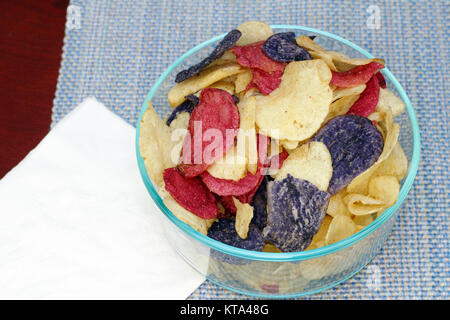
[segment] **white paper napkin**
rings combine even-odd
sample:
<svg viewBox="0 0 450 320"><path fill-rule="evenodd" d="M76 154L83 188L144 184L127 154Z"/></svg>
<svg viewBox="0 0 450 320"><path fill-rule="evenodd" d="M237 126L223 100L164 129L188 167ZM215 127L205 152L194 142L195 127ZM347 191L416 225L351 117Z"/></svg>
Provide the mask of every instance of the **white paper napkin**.
<svg viewBox="0 0 450 320"><path fill-rule="evenodd" d="M134 143L135 129L93 98L89 98L63 119L24 160L0 181L0 299L186 299L205 279L188 266L174 251L165 240L158 215L162 214L148 194L140 177L136 161Z"/></svg>

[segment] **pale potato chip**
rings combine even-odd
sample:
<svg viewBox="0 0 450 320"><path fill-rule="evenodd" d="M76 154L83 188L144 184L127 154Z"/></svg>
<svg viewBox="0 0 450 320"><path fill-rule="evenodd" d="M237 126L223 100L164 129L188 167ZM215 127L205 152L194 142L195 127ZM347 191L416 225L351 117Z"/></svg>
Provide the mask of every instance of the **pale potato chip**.
<svg viewBox="0 0 450 320"><path fill-rule="evenodd" d="M170 123L171 135L172 146L171 157L172 163L179 163L179 159L181 158L181 151L185 137L188 132L188 127L190 118L190 114L187 112L183 112L178 114L176 118Z"/></svg>
<svg viewBox="0 0 450 320"><path fill-rule="evenodd" d="M245 90L251 81L252 81L253 77L251 70L248 69L243 72L238 74L237 73L235 84L235 90L238 94L239 93Z"/></svg>
<svg viewBox="0 0 450 320"><path fill-rule="evenodd" d="M262 251L265 252L278 253L280 253L283 252L274 245L270 243L266 243Z"/></svg>
<svg viewBox="0 0 450 320"><path fill-rule="evenodd" d="M255 174L257 170L258 155L257 148L257 140L255 124L256 110L256 97L248 97L250 98L245 98L238 103L239 112L240 116L240 127L237 136L237 146L238 150L237 152L245 157L247 165L247 170L253 174Z"/></svg>
<svg viewBox="0 0 450 320"><path fill-rule="evenodd" d="M397 200L400 188L400 185L396 177L392 176L379 176L371 178L368 187L369 196L373 198L384 202L385 206L388 207L392 206Z"/></svg>
<svg viewBox="0 0 450 320"><path fill-rule="evenodd" d="M328 51L319 45L307 36L300 36L296 38L297 44L307 49L314 58L318 58L324 60L332 71L346 71L355 67L359 65L364 65L374 61L380 63L384 65L385 61L381 59L351 58L346 55L339 52L333 51Z"/></svg>
<svg viewBox="0 0 450 320"><path fill-rule="evenodd" d="M231 50L228 50L224 52L224 53L220 58L215 60L206 67L210 67L227 63L232 62L236 62L236 57L232 52Z"/></svg>
<svg viewBox="0 0 450 320"><path fill-rule="evenodd" d="M178 164L172 160L172 152L173 148L177 143L177 141L172 141L172 133L170 129L157 114L149 100L148 104L148 108L143 115L141 122L139 142L139 149L149 176L153 183L159 186L163 185L163 171L168 168L174 167Z"/></svg>
<svg viewBox="0 0 450 320"><path fill-rule="evenodd" d="M285 139L281 140L280 141L281 146L289 152L290 151L292 151L298 147L299 143L299 141L293 141Z"/></svg>
<svg viewBox="0 0 450 320"><path fill-rule="evenodd" d="M329 110L329 112L324 121L324 124L333 118L334 118L338 116L346 114L354 103L358 100L360 95L359 94L355 94L355 95L346 96L339 99L331 103Z"/></svg>
<svg viewBox="0 0 450 320"><path fill-rule="evenodd" d="M158 192L162 198L164 203L167 207L177 218L186 223L199 232L205 235L207 235L208 230L211 226L216 220L216 218L210 219L205 219L201 218L182 207L165 189L163 186Z"/></svg>
<svg viewBox="0 0 450 320"><path fill-rule="evenodd" d="M393 122L392 114L389 108L383 107L379 112L383 114L383 120L378 123L382 131L384 138L384 145L383 150L378 159L369 169L359 175L354 179L351 182L347 187L347 193L367 194L368 183L372 175L380 165L384 161L388 158L397 143L399 134L399 125Z"/></svg>
<svg viewBox="0 0 450 320"><path fill-rule="evenodd" d="M355 216L354 215L353 220L357 226L358 229L360 229L356 231L359 231L366 226L373 222L373 215L369 215L363 215ZM360 228L358 228L358 227L362 227Z"/></svg>
<svg viewBox="0 0 450 320"><path fill-rule="evenodd" d="M307 180L316 186L320 190L326 191L333 173L331 156L326 145L320 142L313 141L302 145L289 154L289 155L275 176L275 180L282 180L289 174L296 178Z"/></svg>
<svg viewBox="0 0 450 320"><path fill-rule="evenodd" d="M356 232L356 225L350 217L343 215L338 215L333 218L330 224L326 235L325 240L326 246L342 240L351 236Z"/></svg>
<svg viewBox="0 0 450 320"><path fill-rule="evenodd" d="M272 34L273 36L273 31L271 27L267 24L263 22L257 21L247 21L242 24L237 28L242 34L236 44L238 46L243 46L257 42L267 40Z"/></svg>
<svg viewBox="0 0 450 320"><path fill-rule="evenodd" d="M310 244L305 250L309 250L314 249L321 247L325 245L325 240L328 230L330 224L332 220L332 216L326 215L319 229L319 230L314 236Z"/></svg>
<svg viewBox="0 0 450 320"><path fill-rule="evenodd" d="M245 177L247 172L247 162L245 156L239 155L236 146L228 150L224 157L220 157L219 159L215 160L213 164L208 167L207 170L212 176L220 179L224 179L233 180L237 181Z"/></svg>
<svg viewBox="0 0 450 320"><path fill-rule="evenodd" d="M352 214L357 216L362 215L366 215L378 212L378 211L383 209L385 206L385 202L377 199L372 198L372 197L360 194L349 194L343 198L343 202L347 205L348 211Z"/></svg>
<svg viewBox="0 0 450 320"><path fill-rule="evenodd" d="M388 175L395 176L400 181L406 176L408 169L408 161L404 152L399 142L397 142L394 148L387 159L380 164L374 173L374 176Z"/></svg>
<svg viewBox="0 0 450 320"><path fill-rule="evenodd" d="M356 229L355 233L356 233L364 229L366 227L362 225L356 225ZM363 217L365 216L360 216Z"/></svg>
<svg viewBox="0 0 450 320"><path fill-rule="evenodd" d="M302 141L311 137L320 127L328 113L332 97L332 93L329 83L331 78L331 74L330 70L322 60L291 61L285 68L280 86L268 95L256 97L256 123L260 132L267 136L273 137L279 139L286 139L294 141Z"/></svg>
<svg viewBox="0 0 450 320"><path fill-rule="evenodd" d="M379 98L376 110L379 110L382 106L386 107L390 109L392 113L392 116L395 117L399 115L404 112L405 108L405 104L401 98L397 97L394 93L387 89L380 88Z"/></svg>
<svg viewBox="0 0 450 320"><path fill-rule="evenodd" d="M366 86L365 84L364 84L353 87L345 88L336 87L333 91L333 101L335 101L343 97L350 96L358 95L358 96L365 90Z"/></svg>
<svg viewBox="0 0 450 320"><path fill-rule="evenodd" d="M250 223L253 217L253 207L250 205L246 203L242 203L237 199L233 196L233 202L237 209L236 214L235 227L236 231L240 238L245 239L247 238Z"/></svg>
<svg viewBox="0 0 450 320"><path fill-rule="evenodd" d="M184 101L186 96L197 92L203 89L224 78L234 75L243 71L239 64L235 63L225 63L220 65L210 67L201 71L199 75L194 76L182 82L177 84L169 91L168 95L168 99L171 106L175 107Z"/></svg>
<svg viewBox="0 0 450 320"><path fill-rule="evenodd" d="M346 205L343 200L346 194L345 188L336 194L331 197L327 208L327 214L333 217L334 217L338 215L345 215L350 216Z"/></svg>
<svg viewBox="0 0 450 320"><path fill-rule="evenodd" d="M215 88L220 89L226 91L232 95L235 93L235 88L233 84L229 82L223 81L219 81L209 86L209 88Z"/></svg>

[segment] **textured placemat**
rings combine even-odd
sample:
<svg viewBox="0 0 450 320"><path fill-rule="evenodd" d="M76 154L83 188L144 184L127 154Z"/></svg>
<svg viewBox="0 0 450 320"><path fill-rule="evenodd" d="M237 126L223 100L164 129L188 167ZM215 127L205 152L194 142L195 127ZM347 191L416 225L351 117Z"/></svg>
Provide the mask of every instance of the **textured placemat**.
<svg viewBox="0 0 450 320"><path fill-rule="evenodd" d="M449 298L450 270L448 227L449 201L448 197L449 159L449 68L449 5L448 1L399 1L379 0L373 3L365 1L232 1L157 1L153 0L117 1L81 1L71 0L72 18L66 29L62 62L53 109L53 125L87 96L94 96L129 122L135 125L142 102L151 86L164 69L181 54L195 45L215 35L225 32L247 20L262 20L268 23L302 25L329 31L356 43L378 57L383 57L408 94L416 111L421 131L422 153L418 174L398 220L383 250L369 265L353 278L334 288L306 298L319 299L325 298L352 299ZM248 297L225 290L207 281L189 298L248 298ZM368 276L375 271L381 275L380 287L366 285ZM377 11L380 19L376 19Z"/></svg>

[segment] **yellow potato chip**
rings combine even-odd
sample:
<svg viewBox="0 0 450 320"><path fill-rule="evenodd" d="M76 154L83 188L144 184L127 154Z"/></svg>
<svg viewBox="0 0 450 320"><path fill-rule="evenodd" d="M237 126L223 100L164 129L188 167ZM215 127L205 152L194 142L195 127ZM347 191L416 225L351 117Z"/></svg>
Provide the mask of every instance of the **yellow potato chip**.
<svg viewBox="0 0 450 320"><path fill-rule="evenodd" d="M256 101L255 97L249 97L241 100L238 104L239 111L240 117L240 127L237 136L237 146L239 154L245 157L247 165L247 170L253 174L255 174L257 170L258 153L257 150L257 140L255 124L256 110Z"/></svg>
<svg viewBox="0 0 450 320"><path fill-rule="evenodd" d="M171 156L172 163L178 163L181 156L181 151L185 137L188 132L188 127L190 116L189 112L183 112L177 115L177 117L170 124L172 145Z"/></svg>
<svg viewBox="0 0 450 320"><path fill-rule="evenodd" d="M378 211L383 209L385 206L385 202L377 199L372 198L372 197L360 194L349 194L343 198L343 202L347 205L348 211L352 214L357 216L362 215L366 215L378 212Z"/></svg>
<svg viewBox="0 0 450 320"><path fill-rule="evenodd" d="M211 88L215 88L220 89L226 91L232 95L235 93L235 89L233 83L228 82L224 81L219 81L209 86Z"/></svg>
<svg viewBox="0 0 450 320"><path fill-rule="evenodd" d="M245 90L250 82L252 81L253 76L251 70L247 69L241 73L237 74L235 84L235 90L238 94L239 93Z"/></svg>
<svg viewBox="0 0 450 320"><path fill-rule="evenodd" d="M374 176L383 175L388 175L395 176L400 181L406 176L408 169L408 161L404 152L399 142L397 142L394 148L387 159L380 164L374 173Z"/></svg>
<svg viewBox="0 0 450 320"><path fill-rule="evenodd" d="M379 110L381 106L382 107L386 107L390 109L392 113L392 116L395 117L399 115L404 112L405 108L405 104L401 98L397 97L394 93L387 89L380 88L379 98L376 110Z"/></svg>
<svg viewBox="0 0 450 320"><path fill-rule="evenodd" d="M358 226L356 227L360 230L356 230L359 231L366 226L373 222L373 215L369 215L371 214L367 215L363 215L355 216L353 218L354 223ZM362 228L359 228L357 227L361 227Z"/></svg>
<svg viewBox="0 0 450 320"><path fill-rule="evenodd" d="M346 205L343 200L346 194L345 189L343 189L338 193L332 196L330 199L327 209L327 214L333 217L337 216L338 215L345 215L349 216L349 213Z"/></svg>
<svg viewBox="0 0 450 320"><path fill-rule="evenodd" d="M291 61L285 69L280 86L267 96L256 96L256 123L260 132L268 136L280 139L286 139L294 141L301 141L307 139L313 135L320 127L328 113L332 97L332 92L329 86L329 82L331 78L331 72L325 63L321 60Z"/></svg>
<svg viewBox="0 0 450 320"><path fill-rule="evenodd" d="M358 96L365 90L366 86L365 84L364 84L353 87L347 88L341 88L337 87L334 89L333 90L333 101L335 101L343 97L350 96L358 95Z"/></svg>
<svg viewBox="0 0 450 320"><path fill-rule="evenodd" d="M285 139L281 140L280 141L281 146L289 152L290 150L292 151L298 147L299 143L299 141L293 141Z"/></svg>
<svg viewBox="0 0 450 320"><path fill-rule="evenodd" d="M358 100L360 94L356 94L354 95L345 96L331 103L329 110L329 112L324 121L324 123L325 123L335 117L346 114L353 104Z"/></svg>
<svg viewBox="0 0 450 320"><path fill-rule="evenodd" d="M141 121L139 144L140 152L149 176L153 183L154 183L158 186L163 186L163 171L168 168L175 167L178 163L172 160L172 151L177 142L172 140L172 133L170 129L157 114L149 100L148 104L148 108L144 114Z"/></svg>
<svg viewBox="0 0 450 320"><path fill-rule="evenodd" d="M166 191L163 186L158 192L162 198L164 203L167 207L177 218L186 223L199 232L207 236L207 231L216 220L216 218L212 219L203 219L192 213L184 208Z"/></svg>
<svg viewBox="0 0 450 320"><path fill-rule="evenodd" d="M171 106L175 107L184 101L186 96L197 92L207 87L220 80L243 71L239 64L235 63L223 63L225 64L218 65L202 70L199 75L189 78L182 82L177 84L169 91L168 95L168 99Z"/></svg>
<svg viewBox="0 0 450 320"><path fill-rule="evenodd" d="M373 198L384 202L385 207L389 207L393 205L397 200L400 188L400 185L396 177L392 176L379 176L371 178L368 187L369 196Z"/></svg>
<svg viewBox="0 0 450 320"><path fill-rule="evenodd" d="M246 176L247 170L247 162L245 156L240 155L237 150L236 145L225 154L225 156L215 160L213 164L208 167L207 170L212 176L221 179L225 179L237 181Z"/></svg>
<svg viewBox="0 0 450 320"><path fill-rule="evenodd" d="M351 58L346 55L339 52L333 51L328 51L306 36L300 36L296 38L297 44L303 47L309 51L311 55L315 58L323 59L327 64L331 70L336 71L346 71L355 67L359 65L364 65L374 61L380 63L384 65L385 64L384 60L375 58L376 59L369 59Z"/></svg>
<svg viewBox="0 0 450 320"><path fill-rule="evenodd" d="M384 145L383 150L377 161L367 170L359 175L354 179L351 182L347 187L347 193L367 194L367 189L368 183L372 175L380 165L384 161L388 158L397 143L399 134L399 125L393 122L393 118L390 109L384 107L379 111L383 116L383 120L378 123L382 131L384 138Z"/></svg>
<svg viewBox="0 0 450 320"><path fill-rule="evenodd" d="M224 52L224 53L220 58L215 60L206 67L210 67L223 64L232 62L236 62L236 57L232 52L231 50L228 50Z"/></svg>
<svg viewBox="0 0 450 320"><path fill-rule="evenodd" d="M240 238L245 239L247 238L249 227L249 225L253 217L253 207L250 205L246 203L242 203L237 199L233 196L233 202L237 209L236 214L235 227L236 231Z"/></svg>
<svg viewBox="0 0 450 320"><path fill-rule="evenodd" d="M342 240L349 237L355 233L356 229L356 225L350 217L343 215L339 215L331 219L333 220L330 223L325 239L326 246Z"/></svg>
<svg viewBox="0 0 450 320"><path fill-rule="evenodd" d="M327 147L321 142L317 142L313 141L302 145L289 154L289 155L276 175L274 180L282 180L289 174L296 178L307 180L321 190L326 191L333 172L332 165L332 159Z"/></svg>
<svg viewBox="0 0 450 320"><path fill-rule="evenodd" d="M262 251L265 252L280 253L283 252L274 245L270 243L266 243Z"/></svg>
<svg viewBox="0 0 450 320"><path fill-rule="evenodd" d="M239 46L243 46L268 39L272 34L273 36L273 31L271 27L267 24L263 22L257 21L247 21L236 28L243 33L235 45Z"/></svg>
<svg viewBox="0 0 450 320"><path fill-rule="evenodd" d="M327 215L326 215L319 229L319 230L314 236L311 242L311 244L304 250L308 250L315 249L321 247L325 245L325 241L329 226L333 218L331 216Z"/></svg>

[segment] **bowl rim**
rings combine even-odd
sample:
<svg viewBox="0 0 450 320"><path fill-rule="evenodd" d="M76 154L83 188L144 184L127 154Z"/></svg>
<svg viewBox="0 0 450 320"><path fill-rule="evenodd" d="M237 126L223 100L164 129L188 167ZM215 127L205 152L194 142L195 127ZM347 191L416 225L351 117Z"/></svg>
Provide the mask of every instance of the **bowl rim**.
<svg viewBox="0 0 450 320"><path fill-rule="evenodd" d="M287 252L279 253L252 251L231 246L210 238L194 229L179 219L166 207L150 179L146 170L139 148L140 125L144 113L147 109L147 101L151 101L156 91L167 76L185 59L205 47L224 37L226 32L203 42L190 49L182 55L161 74L148 93L143 103L136 127L135 143L137 160L140 173L148 192L156 204L166 217L182 231L194 239L211 248L236 257L250 260L276 262L293 261L299 261L317 258L342 250L358 242L372 233L380 227L400 208L413 184L418 168L420 156L420 134L416 116L410 100L403 88L387 67L381 70L385 77L389 78L405 103L411 124L413 135L413 152L408 173L400 190L398 198L395 204L387 209L376 219L370 224L358 232L347 238L327 246L300 252ZM343 43L369 58L375 57L357 45L341 37L328 32L313 28L293 25L270 25L274 29L289 29L309 32L327 37Z"/></svg>

